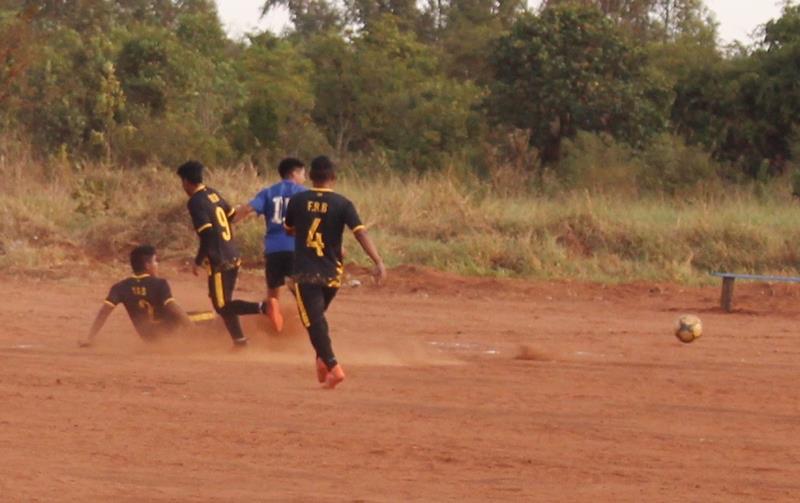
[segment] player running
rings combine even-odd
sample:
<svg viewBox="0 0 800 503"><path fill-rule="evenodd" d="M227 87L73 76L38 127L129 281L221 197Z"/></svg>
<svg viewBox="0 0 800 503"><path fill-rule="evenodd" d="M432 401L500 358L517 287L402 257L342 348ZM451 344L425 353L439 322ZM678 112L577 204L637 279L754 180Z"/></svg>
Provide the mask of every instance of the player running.
<svg viewBox="0 0 800 503"><path fill-rule="evenodd" d="M342 245L344 226L350 228L361 246L375 265L374 274L379 284L386 279L386 270L382 260L361 222L354 206L347 198L333 192L336 177L334 164L326 157L321 156L312 160L310 172L313 188L292 197L288 205L285 217L286 232L295 236L295 257L294 272L295 290L301 321L307 329L316 354L317 375L319 382L331 389L344 380L345 375L333 352L325 313L340 287L344 270L342 260Z"/></svg>
<svg viewBox="0 0 800 503"><path fill-rule="evenodd" d="M239 253L234 241L233 230L229 221L236 213L215 189L207 187L203 184L203 165L196 161L188 161L178 168L177 173L182 181L183 189L189 197L187 206L200 241L198 250L192 268L194 274L198 276L198 268L203 265L207 266L209 296L216 312L220 315L236 346L243 346L247 344L247 339L242 331L239 316L263 313L268 315L277 329L282 330L283 319L276 301L257 303L232 299L240 265Z"/></svg>
<svg viewBox="0 0 800 503"><path fill-rule="evenodd" d="M133 249L130 255L130 262L133 272L132 276L113 285L94 321L87 338L79 342L80 347L90 347L114 308L119 304L123 304L136 330L143 340L150 342L181 327L191 326L191 320L177 304L172 296L170 286L166 280L158 277L158 262L155 248L148 245L142 245Z"/></svg>
<svg viewBox="0 0 800 503"><path fill-rule="evenodd" d="M284 227L284 217L287 205L291 197L296 194L308 190L302 185L306 179L306 171L305 166L300 160L293 158L286 158L279 163L278 171L282 181L260 191L248 204L240 206L236 212L235 221L239 222L253 213L264 216L266 224L266 230L264 241L265 273L268 299L278 299L280 287L286 285L286 278L292 277L294 260L294 239L286 234Z"/></svg>

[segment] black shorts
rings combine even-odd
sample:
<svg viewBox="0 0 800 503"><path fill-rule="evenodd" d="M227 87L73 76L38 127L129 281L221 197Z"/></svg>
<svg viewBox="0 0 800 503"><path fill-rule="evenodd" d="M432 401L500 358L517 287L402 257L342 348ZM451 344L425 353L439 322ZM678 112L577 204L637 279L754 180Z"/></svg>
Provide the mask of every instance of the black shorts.
<svg viewBox="0 0 800 503"><path fill-rule="evenodd" d="M278 252L270 253L265 255L265 269L267 288L274 289L285 285L285 279L292 276L294 264L294 252L284 251L286 252Z"/></svg>

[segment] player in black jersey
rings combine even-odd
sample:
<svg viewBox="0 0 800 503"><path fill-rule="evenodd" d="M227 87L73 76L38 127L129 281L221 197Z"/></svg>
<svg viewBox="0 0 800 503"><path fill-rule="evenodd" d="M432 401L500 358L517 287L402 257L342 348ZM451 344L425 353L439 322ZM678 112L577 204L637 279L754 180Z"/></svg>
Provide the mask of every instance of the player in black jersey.
<svg viewBox="0 0 800 503"><path fill-rule="evenodd" d="M209 296L216 311L222 318L228 331L236 345L246 345L247 339L243 333L239 319L240 315L258 314L263 313L268 315L279 332L282 328L283 320L276 299L268 299L267 303L256 303L232 299L240 265L239 253L234 241L233 229L230 222L236 211L213 189L203 185L203 165L196 161L188 161L179 167L177 171L189 200L187 206L200 241L198 251L194 260L193 273L198 276L198 268L205 264L208 269L208 282Z"/></svg>
<svg viewBox="0 0 800 503"><path fill-rule="evenodd" d="M132 276L113 285L94 321L87 339L78 344L83 347L91 346L113 309L119 304L123 304L139 335L146 341L151 341L178 328L191 326L191 320L177 304L172 296L170 287L166 280L158 277L158 263L155 249L147 244L135 248L130 255L130 262L133 272Z"/></svg>
<svg viewBox="0 0 800 503"><path fill-rule="evenodd" d="M288 233L295 235L295 252L294 275L296 297L301 320L307 329L316 354L317 378L329 388L333 388L345 379L345 375L333 352L325 313L341 285L344 270L342 260L342 240L345 226L351 229L359 243L375 265L374 274L379 284L386 278L386 269L379 254L360 219L352 202L333 191L336 177L334 164L327 157L321 156L312 160L310 172L313 188L293 196L289 202L285 217L285 226Z"/></svg>

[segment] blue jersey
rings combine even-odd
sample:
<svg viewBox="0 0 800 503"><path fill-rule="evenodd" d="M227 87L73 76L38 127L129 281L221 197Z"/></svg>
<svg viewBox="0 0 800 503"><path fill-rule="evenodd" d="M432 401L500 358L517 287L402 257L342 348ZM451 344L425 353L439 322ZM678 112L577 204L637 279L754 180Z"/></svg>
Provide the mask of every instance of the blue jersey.
<svg viewBox="0 0 800 503"><path fill-rule="evenodd" d="M289 180L282 181L260 191L249 204L257 213L265 217L266 231L264 242L265 253L294 251L294 238L287 235L284 226L284 218L289 199L295 194L306 191L306 187Z"/></svg>

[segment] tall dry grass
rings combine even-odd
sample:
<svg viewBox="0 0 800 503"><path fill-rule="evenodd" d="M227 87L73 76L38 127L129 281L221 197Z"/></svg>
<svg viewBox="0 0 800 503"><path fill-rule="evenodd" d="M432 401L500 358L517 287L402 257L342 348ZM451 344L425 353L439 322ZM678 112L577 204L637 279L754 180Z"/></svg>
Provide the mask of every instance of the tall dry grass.
<svg viewBox="0 0 800 503"><path fill-rule="evenodd" d="M397 175L384 170L367 174L344 168L337 189L354 200L389 265L417 264L465 274L579 279L597 281L664 280L694 283L708 282L707 271L719 270L797 275L800 265L800 208L780 185L755 196L752 190L739 189L699 195L617 197L584 191L540 196L528 189L528 181L512 172L485 179L445 172L422 175ZM72 271L75 265L101 267L103 263L119 263L134 244L148 242L157 246L165 259L191 258L196 242L185 208L186 199L172 169L154 166L130 171L97 165L76 165L56 159L46 163L36 162L24 152L7 152L0 157L0 270L7 272ZM259 189L276 180L277 175L261 179L253 168L245 167L211 171L208 181L233 204L246 203ZM247 265L260 265L263 220L251 219L238 228L238 240ZM347 242L349 261L368 263L353 240Z"/></svg>

